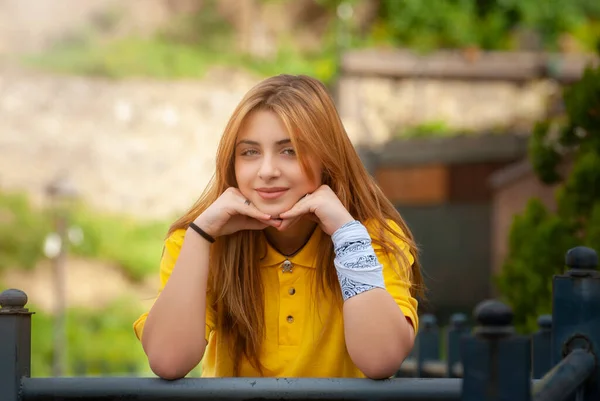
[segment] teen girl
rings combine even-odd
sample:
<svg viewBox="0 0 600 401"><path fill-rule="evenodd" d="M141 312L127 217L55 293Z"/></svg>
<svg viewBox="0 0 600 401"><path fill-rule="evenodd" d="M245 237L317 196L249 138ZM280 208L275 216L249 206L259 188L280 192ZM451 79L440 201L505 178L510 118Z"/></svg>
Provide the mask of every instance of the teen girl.
<svg viewBox="0 0 600 401"><path fill-rule="evenodd" d="M416 248L406 224L365 170L342 125L333 102L323 84L311 77L282 75L266 79L250 90L234 111L218 147L215 176L195 205L169 228L160 265L161 290L152 308L133 324L154 374L166 379L182 378L202 361L202 377L244 376L301 377L350 377L387 378L393 375L412 349L418 322L416 297L422 285Z"/></svg>

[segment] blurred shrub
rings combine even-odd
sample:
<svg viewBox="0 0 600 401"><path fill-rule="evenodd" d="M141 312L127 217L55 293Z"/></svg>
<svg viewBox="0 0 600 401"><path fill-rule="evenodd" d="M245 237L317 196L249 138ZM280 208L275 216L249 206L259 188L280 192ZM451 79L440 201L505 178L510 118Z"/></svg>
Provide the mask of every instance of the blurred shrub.
<svg viewBox="0 0 600 401"><path fill-rule="evenodd" d="M141 343L137 340L132 327L133 323L143 311L139 306L139 300L123 298L102 309L94 310L75 308L68 310L66 318L66 332L67 338L65 374L71 376L124 376L129 375L150 377L154 376L148 365ZM52 316L39 310L35 305L28 305L29 310L36 312L32 317L32 345L31 364L33 377L45 377L52 376L53 346L53 320ZM187 377L200 377L202 367L199 365L189 373Z"/></svg>
<svg viewBox="0 0 600 401"><path fill-rule="evenodd" d="M71 248L74 254L105 261L117 263L131 280L138 281L150 274L157 274L160 258L162 253L163 241L166 235L170 222L141 222L129 217L109 214L100 214L96 212L91 212L86 208L77 208L73 214L73 225L80 226L84 234L84 239L82 244Z"/></svg>
<svg viewBox="0 0 600 401"><path fill-rule="evenodd" d="M0 272L4 269L12 267L19 267L29 269L35 266L36 262L42 257L44 238L51 229L51 225L48 216L34 212L26 196L21 194L0 194Z"/></svg>
<svg viewBox="0 0 600 401"><path fill-rule="evenodd" d="M138 307L139 303L121 300L102 310L96 310L72 309L68 311L66 319L67 346L66 351L66 374L80 376L118 374L148 374L149 370L146 358L132 328L132 323L141 312ZM53 317L40 311L33 305L29 305L30 310L37 312L32 316L32 376L41 377L52 375L53 346Z"/></svg>
<svg viewBox="0 0 600 401"><path fill-rule="evenodd" d="M412 126L408 126L401 130L395 135L399 138L410 138L433 137L438 137L453 136L459 134L448 125L448 124L441 120L433 120Z"/></svg>
<svg viewBox="0 0 600 401"><path fill-rule="evenodd" d="M448 0L444 1L430 0L381 0L379 19L372 32L373 39L391 38L397 45L419 49L478 47L485 49L509 49L517 47L515 41L533 41L530 46L553 50L557 48L561 34L571 33L589 50L593 50L599 45L598 37L591 38L590 32L597 31L597 25L600 18L600 3L595 0L575 0L571 1L553 0L540 1L534 0Z"/></svg>
<svg viewBox="0 0 600 401"><path fill-rule="evenodd" d="M329 21L318 51L300 51L293 30L277 37L277 51L268 58L252 57L237 52L234 28L220 15L214 1L208 1L196 12L174 18L169 25L149 37L125 37L112 42L96 41L94 32L84 31L74 40L70 40L43 54L29 59L33 64L61 72L96 75L118 78L134 76L145 76L169 79L183 77L199 78L203 76L209 66L217 65L241 67L264 77L281 73L308 74L329 83L334 79L337 72L340 49L350 47L390 46L426 50L446 48L518 49L522 48L555 50L565 43L565 34L582 50L591 50L599 47L600 21L600 2L593 0L549 0L540 2L536 0L379 0L376 4L378 8L376 17L365 26L358 27L356 18L342 21L336 16L340 3L357 4L358 0L313 0L321 9L318 21ZM275 0L263 0L258 6ZM310 23L301 29L311 30Z"/></svg>
<svg viewBox="0 0 600 401"><path fill-rule="evenodd" d="M170 222L140 222L128 217L94 212L83 206L75 206L72 213L71 225L80 227L84 235L83 243L70 246L69 252L73 254L115 263L120 266L129 278L135 281L143 279L147 274L156 274L162 250L162 245ZM32 206L23 194L0 194L0 270L8 268L31 268L44 257L43 246L45 237L54 230L49 212Z"/></svg>
<svg viewBox="0 0 600 401"><path fill-rule="evenodd" d="M557 212L548 211L539 200L532 199L522 215L516 217L511 228L509 243L509 252L498 281L500 292L514 309L516 325L526 332L536 329L535 319L541 314L551 313L551 275L564 272L564 257L567 250L575 245L585 245L600 251L600 67L586 69L582 79L564 91L563 97L566 113L538 124L530 140L529 158L538 178L548 184L561 183L556 194ZM562 178L557 169L561 162L573 163L568 175Z"/></svg>

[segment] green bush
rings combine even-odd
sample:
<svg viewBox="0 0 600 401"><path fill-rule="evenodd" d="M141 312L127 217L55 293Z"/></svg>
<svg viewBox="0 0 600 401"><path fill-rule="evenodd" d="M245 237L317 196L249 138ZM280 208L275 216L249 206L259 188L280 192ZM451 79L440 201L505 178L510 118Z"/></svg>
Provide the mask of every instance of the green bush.
<svg viewBox="0 0 600 401"><path fill-rule="evenodd" d="M149 371L147 361L140 344L133 332L132 324L141 312L139 308L131 305L140 305L130 300L120 300L101 310L69 309L66 316L66 375L88 376L92 375L125 374L147 375ZM32 317L32 376L43 377L52 375L52 362L54 353L53 332L54 319L46 313L40 311L35 306L29 305L30 310L36 312Z"/></svg>
<svg viewBox="0 0 600 401"><path fill-rule="evenodd" d="M542 181L548 184L562 182L556 193L557 212L550 212L537 200L532 200L522 215L516 217L511 228L508 255L501 273L498 277L498 285L501 293L515 311L515 322L522 331L531 331L535 329L535 321L538 315L551 312L551 275L564 272L564 255L569 248L578 245L585 245L600 251L600 67L589 67L581 80L565 90L563 97L566 114L539 123L531 136L529 154L535 172ZM568 176L562 178L557 167L561 162L572 163Z"/></svg>
<svg viewBox="0 0 600 401"><path fill-rule="evenodd" d="M123 298L102 309L94 310L79 308L68 309L66 317L66 370L64 374L68 376L124 376L129 375L150 377L154 376L149 366L141 345L134 333L132 326L133 322L144 311L140 309L138 300ZM35 313L32 317L32 352L31 359L32 377L52 377L52 365L54 352L53 329L54 320L52 316L40 310L34 305L28 305L29 309ZM202 371L199 364L188 376L199 377Z"/></svg>
<svg viewBox="0 0 600 401"><path fill-rule="evenodd" d="M588 50L593 50L599 45L598 37L594 35L598 28L597 24L600 17L600 3L593 0L575 0L566 2L561 0L547 0L542 2L535 0L505 0L501 1L481 0L448 0L444 1L430 0L382 0L379 18L374 34L379 37L390 36L396 45L426 50L441 48L460 48L473 46L485 49L512 49L516 47L516 37L518 32L528 32L538 37L540 48L556 50L561 34L570 33Z"/></svg>
<svg viewBox="0 0 600 401"><path fill-rule="evenodd" d="M157 274L163 243L170 221L159 221L141 222L126 216L94 212L87 207L74 205L71 212L70 225L81 227L84 237L82 244L69 246L69 253L90 258L114 263L121 267L127 276L134 281L140 281L149 274ZM26 196L22 194L0 194L0 270L10 268L32 268L44 257L43 246L46 236L54 230L50 211L37 208L30 204Z"/></svg>
<svg viewBox="0 0 600 401"><path fill-rule="evenodd" d="M4 268L19 267L29 269L34 267L37 262L42 256L43 245L45 237L51 229L51 224L48 216L34 212L26 196L22 194L0 194L0 273Z"/></svg>
<svg viewBox="0 0 600 401"><path fill-rule="evenodd" d="M44 53L27 59L33 65L59 72L94 75L118 78L141 76L163 79L201 78L210 66L241 67L260 76L267 76L283 73L311 75L331 84L338 73L339 51L343 48L386 46L409 48L428 51L443 48L519 49L522 38L533 43L534 48L557 50L562 34L569 34L583 50L590 51L600 46L600 3L594 0L549 1L525 0L482 1L478 0L380 0L376 17L368 26L358 27L355 19L341 20L335 15L342 0L314 0L321 8L318 20L327 22L326 32L317 51L300 51L293 31L277 37L277 50L273 57L263 59L241 54L237 51L233 28L217 11L214 1L209 1L197 12L175 18L164 28L149 37L126 37L110 42L97 40L99 33L90 28ZM356 4L357 0L344 0L345 3ZM263 0L258 6L273 0ZM343 41L339 33L345 34Z"/></svg>
<svg viewBox="0 0 600 401"><path fill-rule="evenodd" d="M71 248L74 254L99 260L117 263L131 280L140 281L149 274L157 274L163 244L170 222L162 221L141 222L126 216L107 214L92 213L86 208L77 208L73 214L72 224L80 227L84 234L84 240L82 244Z"/></svg>

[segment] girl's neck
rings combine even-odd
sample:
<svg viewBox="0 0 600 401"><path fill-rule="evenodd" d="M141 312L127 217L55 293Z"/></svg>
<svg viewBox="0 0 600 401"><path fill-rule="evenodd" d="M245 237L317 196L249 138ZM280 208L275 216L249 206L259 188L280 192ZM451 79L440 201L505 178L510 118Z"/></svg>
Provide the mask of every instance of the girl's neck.
<svg viewBox="0 0 600 401"><path fill-rule="evenodd" d="M273 227L266 228L264 232L268 241L277 251L285 256L292 256L301 250L309 240L316 227L317 223L307 219L301 219L291 227L282 232Z"/></svg>

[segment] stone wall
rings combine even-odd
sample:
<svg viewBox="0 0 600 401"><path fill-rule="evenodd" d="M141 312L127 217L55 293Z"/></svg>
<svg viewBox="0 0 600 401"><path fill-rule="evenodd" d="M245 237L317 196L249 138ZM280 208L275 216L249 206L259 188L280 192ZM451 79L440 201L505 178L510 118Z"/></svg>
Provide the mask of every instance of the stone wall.
<svg viewBox="0 0 600 401"><path fill-rule="evenodd" d="M408 128L428 124L442 124L448 131L484 132L497 131L528 132L533 124L560 105L557 103L563 86L579 78L586 64L598 61L591 56L554 54L486 52L442 51L427 55L418 55L409 51L395 50L361 50L345 53L342 59L342 77L338 85L337 94L340 112L356 144L381 144Z"/></svg>
<svg viewBox="0 0 600 401"><path fill-rule="evenodd" d="M165 217L188 207L198 196L212 175L216 146L229 116L244 94L258 79L241 73L215 70L203 81L188 81L166 82L139 80L116 81L76 77L65 77L5 70L0 77L0 190L25 190L38 201L45 202L44 188L52 179L67 174L85 202L98 209L126 213L148 218Z"/></svg>

